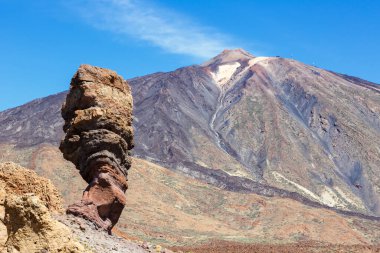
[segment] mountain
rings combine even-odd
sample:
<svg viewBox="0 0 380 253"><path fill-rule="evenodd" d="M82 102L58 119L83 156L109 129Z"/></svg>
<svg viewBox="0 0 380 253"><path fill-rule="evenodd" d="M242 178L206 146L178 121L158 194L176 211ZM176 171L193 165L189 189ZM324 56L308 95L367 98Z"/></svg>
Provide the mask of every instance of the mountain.
<svg viewBox="0 0 380 253"><path fill-rule="evenodd" d="M380 88L374 84L307 65L293 60L274 57L255 57L242 50L226 51L202 65L182 68L170 73L160 73L130 80L135 99L136 155L168 167L212 182L224 177L218 185L231 190L245 190L261 193L272 191L272 186L288 192L296 192L309 199L327 206L373 215L380 215L379 180L380 162L378 158L380 150Z"/></svg>
<svg viewBox="0 0 380 253"><path fill-rule="evenodd" d="M187 227L196 216L188 216L203 213L208 217L207 224L224 224L226 235L233 225L223 219L244 219L237 210L247 208L253 212L254 205L244 200L248 195L257 200L262 198L278 207L279 212L284 213L287 206L298 206L293 210L317 210L313 215L335 215L341 219L358 219L362 223L375 228L380 215L380 96L380 86L361 79L328 71L293 60L276 57L256 57L241 49L224 51L219 55L202 64L182 68L166 73L157 73L128 80L133 92L134 110L135 146L133 152L137 162L134 180L144 178L149 182L154 182L159 189L165 189L159 196L136 186L150 200L156 199L163 210L167 203L174 202L184 187L179 182L193 181L201 185L197 191L191 183L181 199L181 207L171 211L173 218L182 220L181 226ZM56 148L63 135L60 108L67 94L62 92L0 113L0 161L9 160L21 163L52 179L55 184L62 185L65 179L71 179L76 185L81 183L71 165L63 160ZM148 211L135 202L134 209L146 213L144 217L124 218L124 224L133 223L141 231L148 228L141 225L145 217L156 217L153 210ZM76 186L69 188L57 186L62 190L67 201L80 192ZM251 229L243 230L243 223L234 228L241 237ZM184 230L180 233L173 226L172 235L192 236ZM236 208L224 217L218 216L226 208ZM160 171L157 178L149 174L148 168ZM248 206L228 202L232 196ZM256 214L269 220L268 210ZM308 224L307 218L297 217L299 224ZM200 196L213 196L209 202L202 202ZM149 235L159 236L157 230L150 228ZM215 233L202 236L220 238ZM133 230L127 226L123 229L133 234ZM304 233L315 240L310 231ZM162 211L162 217L166 217L167 213ZM169 225L159 223L156 227ZM313 224L317 232L319 225ZM185 220L191 222L185 226ZM186 202L188 209L183 206Z"/></svg>

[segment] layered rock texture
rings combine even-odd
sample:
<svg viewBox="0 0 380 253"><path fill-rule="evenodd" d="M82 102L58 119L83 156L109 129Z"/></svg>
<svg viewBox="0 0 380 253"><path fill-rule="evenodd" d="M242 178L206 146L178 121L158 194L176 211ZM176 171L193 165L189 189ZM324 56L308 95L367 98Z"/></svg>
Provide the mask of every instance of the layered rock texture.
<svg viewBox="0 0 380 253"><path fill-rule="evenodd" d="M81 201L70 206L66 212L80 216L92 221L100 227L108 231L117 223L126 202L125 192L127 188L127 172L131 164L129 150L133 148L132 107L132 98L130 88L125 80L112 71L87 65L81 65L71 82L70 91L62 108L62 116L65 121L63 128L66 135L60 146L64 158L74 163L84 180L89 184L84 193Z"/></svg>
<svg viewBox="0 0 380 253"><path fill-rule="evenodd" d="M68 227L54 219L52 215L57 214L63 210L61 204L62 200L57 190L48 179L40 177L34 172L12 163L4 163L0 165L0 252L4 253L7 252L15 253L20 252L64 252L71 253L88 252L76 239Z"/></svg>

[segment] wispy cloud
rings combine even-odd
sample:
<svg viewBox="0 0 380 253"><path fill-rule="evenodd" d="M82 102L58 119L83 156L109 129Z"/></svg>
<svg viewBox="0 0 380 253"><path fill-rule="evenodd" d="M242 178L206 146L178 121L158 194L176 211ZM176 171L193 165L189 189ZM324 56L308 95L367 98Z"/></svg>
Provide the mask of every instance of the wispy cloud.
<svg viewBox="0 0 380 253"><path fill-rule="evenodd" d="M170 53L183 54L201 58L209 58L215 55L224 49L234 47L228 42L232 39L228 36L217 32L211 28L202 26L184 15L180 13L160 7L144 0L84 0L80 1L72 1L79 14L91 25L99 29L106 30L121 36L131 37L148 42Z"/></svg>

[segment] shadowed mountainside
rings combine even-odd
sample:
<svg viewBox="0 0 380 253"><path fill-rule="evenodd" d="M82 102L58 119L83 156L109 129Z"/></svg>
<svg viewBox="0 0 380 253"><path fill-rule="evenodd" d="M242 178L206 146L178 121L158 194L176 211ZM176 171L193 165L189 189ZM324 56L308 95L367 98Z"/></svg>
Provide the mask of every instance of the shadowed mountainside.
<svg viewBox="0 0 380 253"><path fill-rule="evenodd" d="M64 122L60 114L61 108L66 96L67 92L63 92L58 94L39 99L34 100L24 105L0 112L1 131L0 132L0 142L5 143L14 144L18 147L31 147L43 143L47 143L54 144L58 146L63 136L63 126Z"/></svg>

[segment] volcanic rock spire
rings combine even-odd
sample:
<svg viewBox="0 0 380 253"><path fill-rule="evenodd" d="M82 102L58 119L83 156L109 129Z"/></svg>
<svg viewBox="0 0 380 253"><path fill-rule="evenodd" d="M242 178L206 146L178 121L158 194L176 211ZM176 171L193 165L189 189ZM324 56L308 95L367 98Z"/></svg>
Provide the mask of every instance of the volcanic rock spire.
<svg viewBox="0 0 380 253"><path fill-rule="evenodd" d="M113 226L117 223L126 202L125 192L127 188L127 172L131 165L131 159L129 152L133 147L132 110L133 102L130 88L126 81L113 71L87 65L81 65L71 81L70 89L62 109L62 116L65 121L63 129L67 133L60 146L64 158L74 163L84 180L89 184L83 194L82 200L68 207L67 212L90 220L100 227L110 232Z"/></svg>

